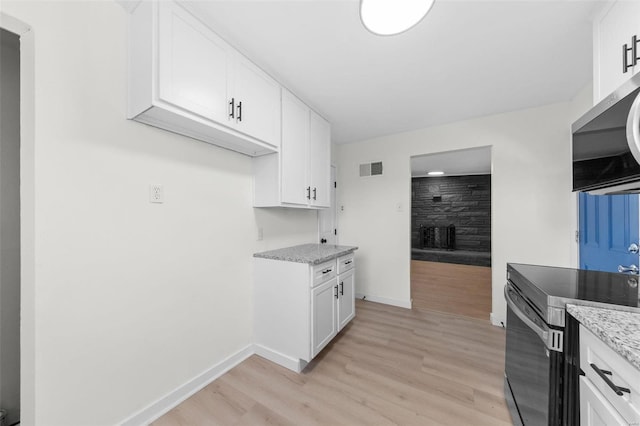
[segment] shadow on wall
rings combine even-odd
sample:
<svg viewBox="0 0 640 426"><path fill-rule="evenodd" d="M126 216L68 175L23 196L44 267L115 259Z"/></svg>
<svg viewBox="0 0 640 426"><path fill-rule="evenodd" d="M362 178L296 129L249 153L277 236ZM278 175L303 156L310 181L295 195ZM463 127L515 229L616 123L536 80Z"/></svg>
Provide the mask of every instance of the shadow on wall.
<svg viewBox="0 0 640 426"><path fill-rule="evenodd" d="M412 178L412 222L411 229L412 251L412 260L422 260L482 266L491 266L491 174L481 175L431 177L420 177Z"/></svg>

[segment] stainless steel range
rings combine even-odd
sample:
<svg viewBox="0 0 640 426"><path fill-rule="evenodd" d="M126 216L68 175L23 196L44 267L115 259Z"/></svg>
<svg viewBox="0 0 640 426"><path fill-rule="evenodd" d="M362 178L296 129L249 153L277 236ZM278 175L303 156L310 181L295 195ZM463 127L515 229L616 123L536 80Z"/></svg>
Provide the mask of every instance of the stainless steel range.
<svg viewBox="0 0 640 426"><path fill-rule="evenodd" d="M507 283L504 290L507 307L507 326L505 372L505 393L514 424L527 426L558 425L577 425L579 421L577 406L577 379L579 369L577 324L565 312L565 304L570 303L608 306L612 304L638 308L640 304L638 297L638 279L635 275L521 264L507 264Z"/></svg>

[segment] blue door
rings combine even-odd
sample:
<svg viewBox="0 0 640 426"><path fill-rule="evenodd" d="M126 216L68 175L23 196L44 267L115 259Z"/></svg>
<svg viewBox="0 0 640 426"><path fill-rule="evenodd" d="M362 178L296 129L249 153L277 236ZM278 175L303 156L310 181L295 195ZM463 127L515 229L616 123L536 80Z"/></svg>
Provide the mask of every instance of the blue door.
<svg viewBox="0 0 640 426"><path fill-rule="evenodd" d="M579 200L580 268L585 269L617 272L619 264L626 267L633 265L639 266L639 254L629 252L629 246L633 243L638 244L639 232L639 218L638 195L590 195L586 193L579 193Z"/></svg>

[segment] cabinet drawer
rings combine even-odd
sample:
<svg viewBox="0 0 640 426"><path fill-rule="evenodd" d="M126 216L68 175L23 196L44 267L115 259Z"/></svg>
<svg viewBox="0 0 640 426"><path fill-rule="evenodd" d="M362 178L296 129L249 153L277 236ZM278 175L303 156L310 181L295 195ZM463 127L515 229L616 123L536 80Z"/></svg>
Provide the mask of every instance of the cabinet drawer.
<svg viewBox="0 0 640 426"><path fill-rule="evenodd" d="M341 274L351 269L355 266L355 262L354 253L351 253L344 256L338 258L337 265L338 263L338 274Z"/></svg>
<svg viewBox="0 0 640 426"><path fill-rule="evenodd" d="M640 423L640 372L586 328L580 325L580 366L586 377L593 385L626 421L630 423ZM620 390L621 395L616 393L612 386L629 390Z"/></svg>
<svg viewBox="0 0 640 426"><path fill-rule="evenodd" d="M595 425L622 426L629 424L623 420L615 409L594 386L591 381L583 376L580 379L580 424L584 426Z"/></svg>
<svg viewBox="0 0 640 426"><path fill-rule="evenodd" d="M312 287L313 287L335 277L336 275L336 260L332 260L327 262L320 264L314 266L312 270Z"/></svg>

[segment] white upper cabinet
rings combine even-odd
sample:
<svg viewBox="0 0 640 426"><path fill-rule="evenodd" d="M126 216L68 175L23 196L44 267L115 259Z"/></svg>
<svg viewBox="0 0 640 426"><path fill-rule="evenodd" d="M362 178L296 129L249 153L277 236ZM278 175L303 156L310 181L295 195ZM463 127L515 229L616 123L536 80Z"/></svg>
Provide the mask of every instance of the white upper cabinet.
<svg viewBox="0 0 640 426"><path fill-rule="evenodd" d="M194 18L185 10L171 3L162 3L159 9L158 57L159 99L209 119L222 122L228 117L226 105L229 58L228 46L210 30Z"/></svg>
<svg viewBox="0 0 640 426"><path fill-rule="evenodd" d="M287 90L282 89L282 139L279 153L253 159L254 175L254 207L262 207L326 208L330 206L331 168L330 164L331 136L329 123Z"/></svg>
<svg viewBox="0 0 640 426"><path fill-rule="evenodd" d="M129 118L253 156L262 155L277 151L280 139L280 85L225 42L175 1L142 1L131 15L129 26Z"/></svg>
<svg viewBox="0 0 640 426"><path fill-rule="evenodd" d="M594 20L594 103L598 102L610 94L631 77L640 70L640 64L629 68L625 72L623 50L625 43L629 49L633 49L632 42L633 35L640 41L640 1L618 1L606 4ZM626 52L629 65L634 60L632 51ZM640 57L640 43L635 48L636 56Z"/></svg>
<svg viewBox="0 0 640 426"><path fill-rule="evenodd" d="M236 110L233 119L237 130L253 136L274 146L279 146L280 142L281 110L280 85L246 58L237 55L234 63L232 84L230 88L232 100Z"/></svg>
<svg viewBox="0 0 640 426"><path fill-rule="evenodd" d="M303 103L287 91L282 91L282 137L280 155L281 189L281 202L302 205L307 205L310 197L310 187L306 186L307 178L307 165L309 141L309 127L310 109Z"/></svg>
<svg viewBox="0 0 640 426"><path fill-rule="evenodd" d="M315 206L322 207L330 207L330 186L331 182L330 175L331 160L330 155L330 127L329 123L313 111L310 111L309 151L309 165L308 169L309 185L311 188L311 198L310 203Z"/></svg>

